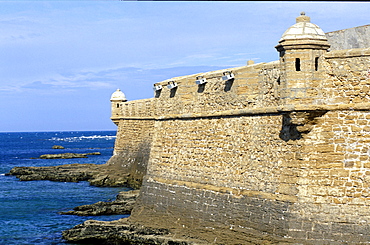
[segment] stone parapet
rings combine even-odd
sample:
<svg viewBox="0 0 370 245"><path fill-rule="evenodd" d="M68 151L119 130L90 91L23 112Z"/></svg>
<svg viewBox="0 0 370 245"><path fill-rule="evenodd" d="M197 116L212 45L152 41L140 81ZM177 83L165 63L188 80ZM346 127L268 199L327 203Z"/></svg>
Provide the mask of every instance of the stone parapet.
<svg viewBox="0 0 370 245"><path fill-rule="evenodd" d="M256 108L248 109L241 109L221 111L210 113L205 112L203 113L174 114L165 115L161 116L154 116L150 117L146 116L141 117L139 116L125 116L120 119L125 120L159 120L182 119L188 119L205 118L220 117L243 116L247 116L265 114L273 114L285 112L302 111L326 111L349 110L370 110L370 102L365 103L356 103L342 104L320 105L294 105L296 104L289 105L269 107Z"/></svg>
<svg viewBox="0 0 370 245"><path fill-rule="evenodd" d="M145 120L159 119L201 117L269 113L293 110L301 110L297 108L308 108L312 110L320 108L330 110L334 109L339 105L344 104L349 106L359 103L358 107L365 106L368 100L367 92L370 88L369 74L370 49L353 49L349 50L333 51L325 54L323 68L327 77L322 82L304 88L304 93L312 93L312 96L306 95L306 99L302 98L294 99L294 95L285 96L292 99L281 102L281 89L279 83L280 77L279 62L274 62L257 64L249 66L198 74L170 79L156 84L164 86L170 81L176 81L178 86L175 92L170 89L164 88L156 98L126 102L122 103L122 116L112 118L112 120L127 119L140 119ZM225 71L231 71L235 76L230 85L221 80ZM206 78L208 82L202 87L194 83L199 75ZM353 97L362 92L364 99L358 100ZM298 93L294 90L288 90L284 89L284 93ZM350 79L356 79L353 83ZM344 79L349 82L344 83Z"/></svg>

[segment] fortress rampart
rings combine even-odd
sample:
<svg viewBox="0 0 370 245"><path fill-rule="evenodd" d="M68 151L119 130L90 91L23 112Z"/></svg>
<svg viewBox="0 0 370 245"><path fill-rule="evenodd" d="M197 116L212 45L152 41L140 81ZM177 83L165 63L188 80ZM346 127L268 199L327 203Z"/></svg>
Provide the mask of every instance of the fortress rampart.
<svg viewBox="0 0 370 245"><path fill-rule="evenodd" d="M280 60L268 63L252 64L246 66L174 78L158 83L154 98L136 101L112 100L112 119L118 126L114 155L108 164L119 164L134 177L136 186L142 184L139 200L130 218L131 222L158 228L168 228L177 236L185 236L197 238L208 244L258 244L281 243L310 244L364 244L370 242L370 48L327 51L329 46L321 32L313 27L307 16L297 17L297 24L288 29L276 47L280 54ZM290 36L303 26L316 30L316 34L307 37L307 32L290 40ZM178 85L171 89L166 87L174 84ZM229 74L229 79L222 79Z"/></svg>

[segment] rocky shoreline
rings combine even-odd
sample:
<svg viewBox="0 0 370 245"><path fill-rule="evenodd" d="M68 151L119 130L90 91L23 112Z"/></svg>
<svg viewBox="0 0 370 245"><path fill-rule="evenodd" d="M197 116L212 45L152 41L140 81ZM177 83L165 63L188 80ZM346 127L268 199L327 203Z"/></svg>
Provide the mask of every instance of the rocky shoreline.
<svg viewBox="0 0 370 245"><path fill-rule="evenodd" d="M21 181L44 180L56 181L65 182L71 182L88 181L91 185L95 186L116 187L125 186L129 186L129 174L123 173L114 169L109 166L105 164L101 165L91 164L68 164L64 165L47 167L15 167L9 171L11 172L4 174L10 176L15 176Z"/></svg>
<svg viewBox="0 0 370 245"><path fill-rule="evenodd" d="M62 237L68 242L79 242L93 244L150 244L193 245L202 243L191 238L183 237L178 237L169 230L152 228L132 223L129 218L125 218L114 221L100 221L88 220L83 223L63 232ZM100 165L92 164L67 164L65 165L46 167L14 167L10 172L4 175L11 176L15 176L21 181L44 180L70 182L88 181L92 185L100 187L119 187L124 186L138 189L139 187L135 181L133 186L130 181L131 176L123 171L118 171L116 165L104 164ZM108 202L101 201L93 204L79 206L70 211L60 212L63 215L93 216L102 215L125 214L130 214L140 193L139 189L138 190L120 192L114 201Z"/></svg>
<svg viewBox="0 0 370 245"><path fill-rule="evenodd" d="M133 208L137 198L139 194L139 190L134 190L130 191L123 191L119 193L114 201L109 202L105 202L101 201L94 204L83 205L74 208L73 211L60 212L60 214L67 215L90 216L106 215L121 214L130 214Z"/></svg>
<svg viewBox="0 0 370 245"><path fill-rule="evenodd" d="M116 244L155 245L188 245L207 244L191 238L178 237L169 230L167 229L157 229L130 223L129 219L125 218L114 221L102 221L88 220L83 223L63 232L62 237L70 242L80 242L92 244Z"/></svg>

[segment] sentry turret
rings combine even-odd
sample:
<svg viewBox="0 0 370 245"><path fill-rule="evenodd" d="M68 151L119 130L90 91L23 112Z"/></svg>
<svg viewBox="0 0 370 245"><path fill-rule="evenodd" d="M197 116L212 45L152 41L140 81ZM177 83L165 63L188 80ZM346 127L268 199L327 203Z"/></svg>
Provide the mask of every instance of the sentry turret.
<svg viewBox="0 0 370 245"><path fill-rule="evenodd" d="M125 94L119 89L117 89L111 96L110 100L111 102L111 120L117 125L118 125L118 121L120 117L122 117L123 114L122 109L122 103L126 102L127 100Z"/></svg>
<svg viewBox="0 0 370 245"><path fill-rule="evenodd" d="M310 22L310 17L306 16L303 11L300 16L296 18L296 24L293 25L286 30L279 41L279 44L275 47L280 54L280 63L281 67L280 82L280 97L283 104L306 103L310 104L315 103L320 103L320 97L319 90L323 76L321 64L323 54L327 52L330 46L324 33L320 27Z"/></svg>

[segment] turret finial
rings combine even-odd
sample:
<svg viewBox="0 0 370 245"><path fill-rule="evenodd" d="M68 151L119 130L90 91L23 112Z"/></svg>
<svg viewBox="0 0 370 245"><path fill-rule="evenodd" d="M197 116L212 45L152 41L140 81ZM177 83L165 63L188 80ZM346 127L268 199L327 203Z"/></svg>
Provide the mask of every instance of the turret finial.
<svg viewBox="0 0 370 245"><path fill-rule="evenodd" d="M300 16L296 18L296 23L303 22L310 22L310 17L306 16L304 11L303 10L300 14Z"/></svg>

